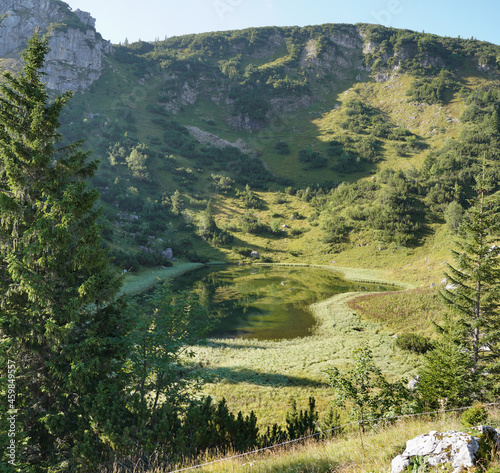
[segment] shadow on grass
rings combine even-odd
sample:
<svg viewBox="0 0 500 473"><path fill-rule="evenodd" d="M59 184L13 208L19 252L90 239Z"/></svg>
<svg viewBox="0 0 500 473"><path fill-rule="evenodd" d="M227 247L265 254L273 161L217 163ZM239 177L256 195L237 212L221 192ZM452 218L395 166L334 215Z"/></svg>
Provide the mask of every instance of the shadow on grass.
<svg viewBox="0 0 500 473"><path fill-rule="evenodd" d="M197 372L206 382L219 383L223 382L232 384L247 383L262 386L297 386L320 387L328 386L327 384L304 377L290 376L274 373L263 373L245 368L228 368L224 367L216 368L200 367Z"/></svg>
<svg viewBox="0 0 500 473"><path fill-rule="evenodd" d="M223 340L213 339L211 339L211 340L205 343L203 343L203 345L207 345L212 348L216 348L245 349L260 349L264 350L269 348L265 346L251 345L238 345L231 343L224 342Z"/></svg>

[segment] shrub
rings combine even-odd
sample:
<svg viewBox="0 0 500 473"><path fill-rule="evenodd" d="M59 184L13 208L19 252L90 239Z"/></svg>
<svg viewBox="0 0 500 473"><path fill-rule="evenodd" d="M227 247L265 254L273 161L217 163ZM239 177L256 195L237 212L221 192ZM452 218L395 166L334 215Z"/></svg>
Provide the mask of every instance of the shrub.
<svg viewBox="0 0 500 473"><path fill-rule="evenodd" d="M207 238L207 240L211 245L216 246L222 246L229 245L233 241L234 237L227 231L223 229L217 228L212 232L210 237Z"/></svg>
<svg viewBox="0 0 500 473"><path fill-rule="evenodd" d="M253 250L251 248L245 247L241 247L239 248L235 248L236 253L237 253L242 256L247 257L249 257L251 254Z"/></svg>
<svg viewBox="0 0 500 473"><path fill-rule="evenodd" d="M234 183L234 180L226 176L218 174L211 174L211 179L212 177L213 184L216 189L221 192L226 193L231 190Z"/></svg>
<svg viewBox="0 0 500 473"><path fill-rule="evenodd" d="M237 115L248 116L251 120L260 121L266 121L266 114L270 107L269 102L256 90L249 90L239 89L231 92L230 98L234 99L234 114Z"/></svg>
<svg viewBox="0 0 500 473"><path fill-rule="evenodd" d="M106 240L111 241L112 241L113 237L113 229L108 227L104 227L102 231L102 235Z"/></svg>
<svg viewBox="0 0 500 473"><path fill-rule="evenodd" d="M207 263L209 260L209 258L205 256L199 254L194 251L190 250L189 250L184 253L190 262Z"/></svg>
<svg viewBox="0 0 500 473"><path fill-rule="evenodd" d="M314 169L321 168L326 166L328 162L327 158L326 158L319 153L310 149L303 149L299 151L299 160L302 162L307 164L306 169Z"/></svg>
<svg viewBox="0 0 500 473"><path fill-rule="evenodd" d="M389 140L395 140L393 141L404 140L407 136L411 136L411 132L405 128L401 127L397 127L399 128L392 129L388 136L387 136Z"/></svg>
<svg viewBox="0 0 500 473"><path fill-rule="evenodd" d="M250 187L247 183L245 191L237 191L236 195L240 198L244 207L248 209L254 208L255 209L259 209L263 207L263 203L259 196L251 191Z"/></svg>
<svg viewBox="0 0 500 473"><path fill-rule="evenodd" d="M315 434L318 430L318 420L319 416L316 407L314 397L309 397L309 409L304 411L298 411L295 399L292 402L291 411L287 412L286 419L286 427L289 439L295 439L305 435Z"/></svg>
<svg viewBox="0 0 500 473"><path fill-rule="evenodd" d="M475 406L470 408L463 412L460 417L460 421L463 427L466 428L474 427L480 425L484 425L488 418L488 414L484 406L480 405Z"/></svg>
<svg viewBox="0 0 500 473"><path fill-rule="evenodd" d="M230 451L242 452L257 447L259 443L257 423L257 419L253 412L248 416L243 416L240 411L237 416L228 410L225 398L215 404L209 396L204 401L198 402L192 401L187 409L184 421L180 430L174 438L178 439L180 450L183 455L196 456L208 450L217 451L224 454Z"/></svg>
<svg viewBox="0 0 500 473"><path fill-rule="evenodd" d="M286 155L290 154L290 148L288 143L283 141L279 141L275 144L274 148L278 154L282 155Z"/></svg>
<svg viewBox="0 0 500 473"><path fill-rule="evenodd" d="M141 266L165 266L170 267L173 263L167 258L160 253L153 251L147 251L143 249L136 253L134 257Z"/></svg>
<svg viewBox="0 0 500 473"><path fill-rule="evenodd" d="M239 224L242 231L246 233L257 234L267 233L269 230L268 226L262 223L261 219L254 216L251 212L247 211L239 220Z"/></svg>
<svg viewBox="0 0 500 473"><path fill-rule="evenodd" d="M399 336L396 340L396 346L402 350L411 351L416 353L423 354L429 351L434 347L431 341L426 337L418 334L412 333L406 333Z"/></svg>
<svg viewBox="0 0 500 473"><path fill-rule="evenodd" d="M285 194L281 192L276 192L274 198L274 203L278 205L280 205L288 202L288 200Z"/></svg>
<svg viewBox="0 0 500 473"><path fill-rule="evenodd" d="M344 217L331 216L323 225L323 241L326 243L332 243L336 244L344 242L348 239L348 235L351 227L347 225Z"/></svg>
<svg viewBox="0 0 500 473"><path fill-rule="evenodd" d="M345 174L350 173L361 171L364 169L364 162L360 157L350 153L342 152L338 158L336 163L333 167L333 170L339 173Z"/></svg>
<svg viewBox="0 0 500 473"><path fill-rule="evenodd" d="M113 264L125 270L130 271L138 271L140 268L136 256L119 249L116 249L109 252L109 255L111 259Z"/></svg>
<svg viewBox="0 0 500 473"><path fill-rule="evenodd" d="M276 219L274 219L271 223L270 228L272 233L276 235L280 235L283 232L280 220Z"/></svg>
<svg viewBox="0 0 500 473"><path fill-rule="evenodd" d="M444 216L448 229L453 233L458 233L461 223L463 219L464 211L461 205L457 201L451 201L445 209Z"/></svg>

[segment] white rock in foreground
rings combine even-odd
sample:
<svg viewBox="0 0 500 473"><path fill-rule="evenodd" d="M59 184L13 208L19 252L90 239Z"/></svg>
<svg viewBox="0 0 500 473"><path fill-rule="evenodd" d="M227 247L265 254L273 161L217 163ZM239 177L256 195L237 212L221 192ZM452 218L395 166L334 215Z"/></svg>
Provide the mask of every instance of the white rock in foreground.
<svg viewBox="0 0 500 473"><path fill-rule="evenodd" d="M412 458L417 457L425 457L429 466L434 466L447 463L451 463L455 473L457 473L470 467L473 467L478 459L476 457L479 450L479 443L484 441L490 443L492 448L496 444L497 448L500 447L500 439L497 431L491 427L480 426L474 429L478 431L477 437L463 432L452 431L441 433L432 430L429 434L419 435L413 439L408 441L404 452L393 459L391 465L391 473L399 473L409 466L412 462Z"/></svg>

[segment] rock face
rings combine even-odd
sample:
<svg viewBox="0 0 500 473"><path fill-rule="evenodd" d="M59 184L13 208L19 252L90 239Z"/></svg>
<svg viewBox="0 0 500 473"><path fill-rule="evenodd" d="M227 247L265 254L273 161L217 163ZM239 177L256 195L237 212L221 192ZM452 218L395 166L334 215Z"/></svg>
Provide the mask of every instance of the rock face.
<svg viewBox="0 0 500 473"><path fill-rule="evenodd" d="M476 428L478 434L473 436L463 432L452 431L441 433L433 431L428 434L418 436L413 439L408 441L404 453L392 459L391 469L391 473L399 473L409 467L413 462L416 457L424 457L430 467L449 463L454 469L454 473L457 473L475 465L479 458L478 451L491 452L496 448L500 447L500 439L497 431L491 427L480 426ZM480 443L482 447L480 450Z"/></svg>
<svg viewBox="0 0 500 473"><path fill-rule="evenodd" d="M261 115L253 115L241 110L233 110L227 120L228 125L235 130L244 130L250 132L259 132L270 124L275 128L282 126L281 121L282 114L294 113L324 100L324 95L331 92L332 83L349 80L354 69L360 78L369 76L371 69L365 65L363 53L363 41L358 28L354 26L345 26L345 32L333 34L328 37L328 43L322 51L317 39L309 40L297 54L298 64L288 64L289 60L282 50L287 48L287 36L284 30L278 30L264 42L257 42L248 51L248 44L243 41L236 41L228 46L235 57L239 56L266 59L271 64L279 61L270 58L278 56L283 62L285 70L294 76L298 66L305 83L314 83L315 87L309 89L305 86L304 92L283 93L268 100L269 108ZM182 74L172 70L164 77L167 85L157 104L174 114L181 113L184 106L193 105L203 99L209 99L219 107L231 109L236 100L231 94L233 86L224 81L214 80L213 74L201 71L197 75L191 75L185 80L179 80Z"/></svg>
<svg viewBox="0 0 500 473"><path fill-rule="evenodd" d="M95 29L95 21L90 14L79 10L72 11L68 5L60 0L0 0L0 57L19 59L20 53L26 46L30 36L37 28L42 33L48 33L51 37L49 45L51 50L47 57L45 70L47 74L47 86L51 89L61 92L71 90L80 91L89 88L95 80L99 78L103 69L103 55L112 51L111 43L102 39Z"/></svg>

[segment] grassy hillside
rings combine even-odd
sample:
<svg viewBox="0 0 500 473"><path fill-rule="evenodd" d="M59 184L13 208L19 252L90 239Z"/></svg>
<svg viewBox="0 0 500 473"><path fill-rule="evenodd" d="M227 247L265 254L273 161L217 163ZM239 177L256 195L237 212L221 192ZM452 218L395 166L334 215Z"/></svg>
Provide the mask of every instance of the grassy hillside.
<svg viewBox="0 0 500 473"><path fill-rule="evenodd" d="M305 28L264 28L176 37L152 44L143 42L116 46L104 74L88 93L76 95L68 110L63 131L67 139L85 138L102 166L94 184L101 190L108 228L105 235L118 265L131 269L169 264L159 253L167 247L173 248L175 257L185 261L241 260L239 249L252 248L264 253L268 261L331 264L384 269L400 279L434 283L440 281L442 265L450 253L440 242L455 238L445 223L445 211L452 201L465 208L484 153L492 180L497 174L498 131L497 118L499 74L496 45L365 25L325 25ZM224 232L204 233L200 226L209 201L215 225ZM259 197L253 202L249 191Z"/></svg>

